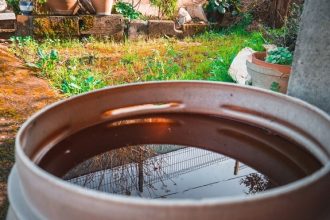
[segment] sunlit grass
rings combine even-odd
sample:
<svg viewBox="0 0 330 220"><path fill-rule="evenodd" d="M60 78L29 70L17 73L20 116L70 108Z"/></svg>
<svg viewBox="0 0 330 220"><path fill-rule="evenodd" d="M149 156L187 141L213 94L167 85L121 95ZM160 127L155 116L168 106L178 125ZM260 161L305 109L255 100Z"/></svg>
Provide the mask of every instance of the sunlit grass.
<svg viewBox="0 0 330 220"><path fill-rule="evenodd" d="M41 70L36 69L40 76L48 79L54 87L64 93L71 95L108 85L114 85L119 84L155 80L204 80L234 82L228 74L229 67L232 61L239 51L245 47L250 47L255 50L259 51L263 49L262 44L265 42L260 32L249 33L244 30L244 26L235 26L230 29L219 31L210 31L192 38L187 38L183 40L162 38L145 41L127 41L122 42L104 41L99 41L91 38L80 41L78 40L46 40L42 42L37 42L32 39L17 39L12 46L12 51L28 63L34 65L40 58L37 54L38 48L48 53L52 50L56 50L59 56L56 65L52 66L47 69L47 74L40 74ZM70 80L74 80L73 87L84 87L84 89L70 90L64 88L63 84L71 84ZM94 81L86 86L86 81L91 80L91 78L100 82L96 87Z"/></svg>

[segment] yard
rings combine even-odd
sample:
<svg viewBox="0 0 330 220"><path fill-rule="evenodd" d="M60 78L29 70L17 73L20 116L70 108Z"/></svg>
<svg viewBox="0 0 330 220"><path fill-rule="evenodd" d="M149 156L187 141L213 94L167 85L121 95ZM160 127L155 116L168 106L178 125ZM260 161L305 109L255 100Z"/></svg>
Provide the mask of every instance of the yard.
<svg viewBox="0 0 330 220"><path fill-rule="evenodd" d="M155 39L132 41L126 39L120 42L90 37L79 39L49 39L37 40L29 36L25 37L12 37L9 43L0 44L0 165L0 219L5 217L8 204L6 197L7 179L14 162L14 139L17 131L21 124L31 115L48 104L79 94L109 86L138 82L166 80L204 80L235 83L228 73L230 65L240 50L247 47L251 48L256 51L265 51L263 44L274 43L279 44L279 39L284 41L282 46L289 46L287 36L292 36L288 30L293 30L286 26L281 29L272 30L268 29L252 28L255 20L250 13L242 14L240 21L227 28L210 28L205 32L192 37L181 39L165 37Z"/></svg>
<svg viewBox="0 0 330 220"><path fill-rule="evenodd" d="M5 189L8 173L14 161L13 153L14 137L19 126L28 116L48 103L71 96L107 86L136 82L160 80L204 80L234 82L228 74L228 68L236 55L243 47L250 47L256 50L262 50L265 40L260 32L248 32L244 30L244 23L228 30L222 31L210 31L195 37L182 40L161 38L147 41L127 41L120 43L109 41L99 41L92 39L87 39L83 41L73 40L53 40L49 39L42 42L38 42L30 37L24 38L15 38L14 42L8 48L10 55L18 58L13 57L6 62L10 71L4 72L2 82L8 86L1 86L0 94L4 102L0 109L2 134L4 135L1 150L1 180L2 194ZM6 209L2 209L2 217ZM32 82L35 87L30 87Z"/></svg>

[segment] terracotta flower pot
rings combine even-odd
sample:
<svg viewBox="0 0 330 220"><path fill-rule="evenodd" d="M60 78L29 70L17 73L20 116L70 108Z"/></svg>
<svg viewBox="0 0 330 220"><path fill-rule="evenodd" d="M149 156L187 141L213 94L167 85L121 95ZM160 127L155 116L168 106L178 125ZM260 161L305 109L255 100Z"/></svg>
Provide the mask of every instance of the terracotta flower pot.
<svg viewBox="0 0 330 220"><path fill-rule="evenodd" d="M96 14L99 15L110 15L111 13L113 2L113 0L91 0L92 4L96 11Z"/></svg>
<svg viewBox="0 0 330 220"><path fill-rule="evenodd" d="M252 54L252 63L256 64L257 65L271 69L276 70L282 73L286 74L290 74L291 72L291 66L289 65L284 65L276 64L265 62L266 54L266 52L257 52Z"/></svg>
<svg viewBox="0 0 330 220"><path fill-rule="evenodd" d="M52 9L56 14L61 15L72 15L74 11L77 6L78 2L77 0L48 0L47 3L47 4L51 10Z"/></svg>
<svg viewBox="0 0 330 220"><path fill-rule="evenodd" d="M247 70L251 77L252 85L258 87L263 88L269 90L269 89L274 90L273 86L275 86L277 91L285 94L287 91L288 81L291 70L291 66L287 65L283 65L268 63L264 61L266 56L266 52L257 52L252 54L252 62L247 61Z"/></svg>

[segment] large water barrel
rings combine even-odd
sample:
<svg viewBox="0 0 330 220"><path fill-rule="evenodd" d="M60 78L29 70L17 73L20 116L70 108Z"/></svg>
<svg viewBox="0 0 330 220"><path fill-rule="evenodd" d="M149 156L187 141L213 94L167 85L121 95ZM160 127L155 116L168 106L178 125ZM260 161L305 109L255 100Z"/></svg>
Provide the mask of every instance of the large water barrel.
<svg viewBox="0 0 330 220"><path fill-rule="evenodd" d="M315 219L325 220L330 218L330 118L326 113L302 101L284 95L253 88L221 83L176 81L178 82L161 82L143 83L112 87L77 96L54 104L33 115L21 128L16 138L16 162L9 179L9 193L10 207L7 219L110 219L119 220L144 219L163 220L173 219L184 220L204 219L213 220L226 219L231 220L266 219L270 220ZM219 198L191 199L146 199L105 193L83 188L60 179L69 169L89 158L115 148L140 144L168 144L199 147L235 158L271 177L279 183L279 187L251 196L232 196Z"/></svg>

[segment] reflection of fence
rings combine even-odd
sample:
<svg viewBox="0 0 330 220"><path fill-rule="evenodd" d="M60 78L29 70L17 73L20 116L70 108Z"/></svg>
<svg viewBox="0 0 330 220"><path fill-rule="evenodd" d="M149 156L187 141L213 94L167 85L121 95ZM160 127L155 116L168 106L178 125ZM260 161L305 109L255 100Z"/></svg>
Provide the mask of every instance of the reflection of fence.
<svg viewBox="0 0 330 220"><path fill-rule="evenodd" d="M143 187L152 190L155 183L163 182L174 178L183 174L191 172L214 164L223 162L230 159L227 157L220 154L196 148L187 147L164 154L163 154L149 158L142 163L131 163L113 168L95 172L87 175L85 175L69 180L70 182L89 188L107 192L123 194L130 194L133 192L142 192ZM243 164L240 164L239 169L243 169L247 167Z"/></svg>

